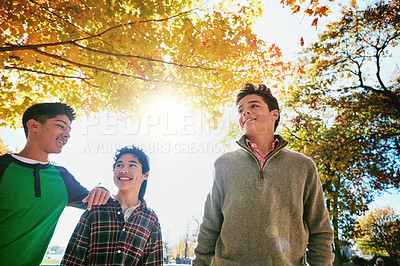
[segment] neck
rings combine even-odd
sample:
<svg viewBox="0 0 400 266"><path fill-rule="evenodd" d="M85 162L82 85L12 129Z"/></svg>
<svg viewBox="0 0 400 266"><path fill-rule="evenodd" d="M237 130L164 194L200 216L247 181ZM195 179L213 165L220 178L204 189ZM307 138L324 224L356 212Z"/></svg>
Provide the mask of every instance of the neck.
<svg viewBox="0 0 400 266"><path fill-rule="evenodd" d="M45 162L49 161L49 154L43 151L38 151L34 149L33 149L27 144L21 152L20 152L16 155L30 159L36 160L38 161Z"/></svg>
<svg viewBox="0 0 400 266"><path fill-rule="evenodd" d="M118 191L117 195L114 197L122 204L120 205L125 206L129 208L132 207L136 206L139 202L138 193L134 193L130 192L129 193L122 191Z"/></svg>
<svg viewBox="0 0 400 266"><path fill-rule="evenodd" d="M267 135L263 135L252 137L248 136L249 140L257 145L258 150L260 151L261 155L265 156L272 148L273 146L273 142L275 141L275 137L274 134L271 134Z"/></svg>

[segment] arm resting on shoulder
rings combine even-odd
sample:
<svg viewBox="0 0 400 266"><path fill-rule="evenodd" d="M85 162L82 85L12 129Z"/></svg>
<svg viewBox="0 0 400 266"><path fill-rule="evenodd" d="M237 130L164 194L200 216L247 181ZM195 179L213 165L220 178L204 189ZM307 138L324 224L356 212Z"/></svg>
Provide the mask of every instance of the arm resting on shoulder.
<svg viewBox="0 0 400 266"><path fill-rule="evenodd" d="M100 205L105 204L110 196L110 192L103 187L98 186L91 190L90 192L77 181L71 173L67 171L64 167L56 166L56 167L60 172L66 186L68 195L68 206L77 207L77 208L86 209L86 208L91 209L92 205Z"/></svg>

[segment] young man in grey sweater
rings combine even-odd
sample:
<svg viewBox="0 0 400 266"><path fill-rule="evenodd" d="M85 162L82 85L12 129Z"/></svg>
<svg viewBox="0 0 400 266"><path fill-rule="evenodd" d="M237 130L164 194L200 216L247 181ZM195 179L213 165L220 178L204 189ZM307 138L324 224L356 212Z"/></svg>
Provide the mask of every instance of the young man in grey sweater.
<svg viewBox="0 0 400 266"><path fill-rule="evenodd" d="M195 250L196 257L192 265L290 265L332 265L334 257L332 250L333 235L320 181L314 162L304 155L284 148L288 142L274 133L280 118L278 102L265 85L246 84L237 94L236 101L239 117L239 125L244 134L237 143L240 147L238 150L224 154L215 161L215 175L212 189L206 200L203 219L198 237L198 244Z"/></svg>

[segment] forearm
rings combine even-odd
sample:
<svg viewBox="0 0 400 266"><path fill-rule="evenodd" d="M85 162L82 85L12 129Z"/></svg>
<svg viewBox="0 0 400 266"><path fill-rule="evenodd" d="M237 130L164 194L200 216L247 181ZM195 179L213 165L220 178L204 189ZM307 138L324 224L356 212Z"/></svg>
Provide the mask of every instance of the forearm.
<svg viewBox="0 0 400 266"><path fill-rule="evenodd" d="M333 235L333 231L330 223L329 214L326 208L321 184L318 176L316 173L313 177L313 182L308 186L310 190L305 207L305 216L309 231L308 252L307 259L310 265L331 265L334 258L334 255L332 251Z"/></svg>
<svg viewBox="0 0 400 266"><path fill-rule="evenodd" d="M208 195L205 206L203 221L200 227L197 242L198 242L197 246L194 251L196 257L194 261L193 260L193 265L210 265L213 257L215 253L215 249L216 243L220 233L222 222L221 214L219 209L219 205L215 203L216 199L212 199L212 195ZM214 201L214 203L211 202Z"/></svg>

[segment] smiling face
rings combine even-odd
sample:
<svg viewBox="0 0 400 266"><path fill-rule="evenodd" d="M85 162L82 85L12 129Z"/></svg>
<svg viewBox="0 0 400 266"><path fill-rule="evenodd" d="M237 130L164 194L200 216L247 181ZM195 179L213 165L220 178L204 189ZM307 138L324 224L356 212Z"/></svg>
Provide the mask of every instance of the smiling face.
<svg viewBox="0 0 400 266"><path fill-rule="evenodd" d="M143 181L147 179L149 172L142 174L142 165L136 156L130 153L126 153L119 157L115 165L114 172L114 184L118 187L119 191L126 192L139 193L140 188Z"/></svg>
<svg viewBox="0 0 400 266"><path fill-rule="evenodd" d="M71 123L69 118L65 115L57 115L56 117L48 119L43 123L41 123L33 119L28 121L29 134L28 139L33 142L38 146L40 150L48 154L53 153L60 153L63 147L67 142L70 137Z"/></svg>
<svg viewBox="0 0 400 266"><path fill-rule="evenodd" d="M242 131L247 137L251 139L263 135L274 135L274 125L279 116L279 111L275 109L275 110L270 111L268 106L261 96L255 94L251 94L244 97L239 101L237 106L238 110L239 118L239 125Z"/></svg>

